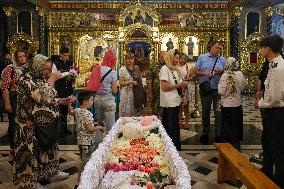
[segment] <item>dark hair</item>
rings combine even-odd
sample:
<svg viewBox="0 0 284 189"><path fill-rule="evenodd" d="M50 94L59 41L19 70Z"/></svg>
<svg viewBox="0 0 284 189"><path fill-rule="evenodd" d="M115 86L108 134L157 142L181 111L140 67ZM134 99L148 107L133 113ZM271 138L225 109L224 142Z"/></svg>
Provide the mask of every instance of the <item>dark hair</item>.
<svg viewBox="0 0 284 189"><path fill-rule="evenodd" d="M174 56L181 53L180 52L180 51L176 49L175 48Z"/></svg>
<svg viewBox="0 0 284 189"><path fill-rule="evenodd" d="M222 45L223 44L219 41L213 41L209 42L207 46L207 50L210 51L211 48L216 44L217 44L217 43Z"/></svg>
<svg viewBox="0 0 284 189"><path fill-rule="evenodd" d="M4 56L8 55L12 55L13 54L9 52L5 52Z"/></svg>
<svg viewBox="0 0 284 189"><path fill-rule="evenodd" d="M260 45L261 49L263 47L267 47L271 48L271 50L275 53L280 53L282 51L283 45L283 39L278 35L272 35L268 36L264 38L260 41Z"/></svg>
<svg viewBox="0 0 284 189"><path fill-rule="evenodd" d="M27 59L27 62L29 58L29 54L26 50L22 49L16 49L16 51L14 53L14 57L16 62L18 63L18 54L19 52L23 52L25 55Z"/></svg>
<svg viewBox="0 0 284 189"><path fill-rule="evenodd" d="M79 93L78 98L78 100L81 106L83 103L83 102L89 100L92 96L93 98L93 93L88 91L84 91L84 92Z"/></svg>
<svg viewBox="0 0 284 189"><path fill-rule="evenodd" d="M69 53L69 48L64 46L62 48L61 46L60 53L60 54L67 53Z"/></svg>

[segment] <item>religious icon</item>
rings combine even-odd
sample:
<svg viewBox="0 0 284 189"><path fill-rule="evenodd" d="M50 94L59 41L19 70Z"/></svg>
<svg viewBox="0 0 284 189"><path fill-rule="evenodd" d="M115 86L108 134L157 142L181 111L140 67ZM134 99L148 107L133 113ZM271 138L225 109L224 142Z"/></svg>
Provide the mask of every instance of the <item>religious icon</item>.
<svg viewBox="0 0 284 189"><path fill-rule="evenodd" d="M144 19L141 14L141 12L139 9L137 12L137 15L135 16L134 23L138 23L138 22L142 24L144 24Z"/></svg>
<svg viewBox="0 0 284 189"><path fill-rule="evenodd" d="M246 29L247 33L246 31L246 36L248 36L253 33L255 32L259 32L260 18L260 14L256 12L249 12L247 15L247 22Z"/></svg>
<svg viewBox="0 0 284 189"><path fill-rule="evenodd" d="M275 30L276 34L280 35L284 40L284 18L283 18L281 19L276 23Z"/></svg>
<svg viewBox="0 0 284 189"><path fill-rule="evenodd" d="M99 61L101 54L103 51L103 49L102 44L98 44L94 49L94 56L97 61Z"/></svg>
<svg viewBox="0 0 284 189"><path fill-rule="evenodd" d="M249 57L249 63L253 64L257 64L258 62L258 57L257 56L258 54L254 52L250 52Z"/></svg>
<svg viewBox="0 0 284 189"><path fill-rule="evenodd" d="M192 41L192 37L189 37L189 40L187 44L188 48L188 57L189 59L193 59L193 52L195 43Z"/></svg>
<svg viewBox="0 0 284 189"><path fill-rule="evenodd" d="M125 27L129 25L133 24L133 20L132 17L133 13L131 12L129 12L128 16L125 17L124 26Z"/></svg>
<svg viewBox="0 0 284 189"><path fill-rule="evenodd" d="M145 17L146 15L145 22L146 24L152 26L153 26L153 18L147 13L149 12L145 12Z"/></svg>
<svg viewBox="0 0 284 189"><path fill-rule="evenodd" d="M167 48L167 52L168 51L174 48L174 46L171 38L169 38L169 40L166 44Z"/></svg>

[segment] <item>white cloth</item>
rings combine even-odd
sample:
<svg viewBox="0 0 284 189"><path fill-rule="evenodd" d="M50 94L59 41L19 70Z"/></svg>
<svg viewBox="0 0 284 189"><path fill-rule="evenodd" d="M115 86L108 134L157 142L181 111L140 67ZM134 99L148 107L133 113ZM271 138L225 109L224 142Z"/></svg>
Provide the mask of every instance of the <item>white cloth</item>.
<svg viewBox="0 0 284 189"><path fill-rule="evenodd" d="M270 65L270 69L269 69L267 77L264 83L265 84L265 88L264 97L259 101L258 106L261 108L283 107L284 107L284 60L279 54L279 56L275 58L269 63Z"/></svg>
<svg viewBox="0 0 284 189"><path fill-rule="evenodd" d="M228 74L225 72L221 77L218 86L218 92L221 96L221 103L223 107L236 107L240 106L242 102L241 97L241 93L244 89L244 77L242 73L243 72L237 71L235 72L234 73L234 77L237 85L236 86L237 93L231 93L230 95L230 89L228 85Z"/></svg>
<svg viewBox="0 0 284 189"><path fill-rule="evenodd" d="M180 105L180 97L177 91L177 89L174 89L170 91L162 91L161 86L160 88L160 106L163 107L176 107ZM159 75L160 81L166 81L173 85L175 84L175 79L174 81L173 75L170 69L165 65L161 68ZM181 81L176 71L173 71L173 72L178 83L182 82Z"/></svg>
<svg viewBox="0 0 284 189"><path fill-rule="evenodd" d="M62 72L61 75L62 79L63 78L67 76L72 74L69 72ZM52 73L57 72L58 71L56 66L54 63L52 66Z"/></svg>
<svg viewBox="0 0 284 189"><path fill-rule="evenodd" d="M94 123L93 114L89 111L86 109L77 108L73 110L72 114L74 115L75 119L75 123L77 130L77 144L80 145L91 145L95 143L95 137L94 139L95 134L88 132L86 128L86 125L90 123Z"/></svg>

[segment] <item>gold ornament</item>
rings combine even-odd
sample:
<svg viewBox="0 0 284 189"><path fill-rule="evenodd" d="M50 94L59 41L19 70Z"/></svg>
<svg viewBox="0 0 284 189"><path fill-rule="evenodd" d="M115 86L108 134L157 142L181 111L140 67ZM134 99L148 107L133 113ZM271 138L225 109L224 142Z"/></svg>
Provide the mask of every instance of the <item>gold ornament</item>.
<svg viewBox="0 0 284 189"><path fill-rule="evenodd" d="M4 12L6 16L11 16L14 9L11 7L3 7Z"/></svg>

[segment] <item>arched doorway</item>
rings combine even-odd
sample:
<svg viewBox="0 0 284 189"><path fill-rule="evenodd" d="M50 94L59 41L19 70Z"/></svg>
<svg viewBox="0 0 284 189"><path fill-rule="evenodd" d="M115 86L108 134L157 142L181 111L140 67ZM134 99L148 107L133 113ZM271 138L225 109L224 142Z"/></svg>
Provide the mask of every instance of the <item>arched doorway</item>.
<svg viewBox="0 0 284 189"><path fill-rule="evenodd" d="M149 69L150 64L156 62L158 55L159 33L158 25L159 21L159 16L151 7L145 6L138 2L137 4L131 5L126 8L121 14L119 18L119 37L120 49L119 47L120 55L120 61L122 65L124 62L124 56L127 52L131 52L135 55L135 59L134 63L139 66L141 73L144 78L147 76Z"/></svg>

